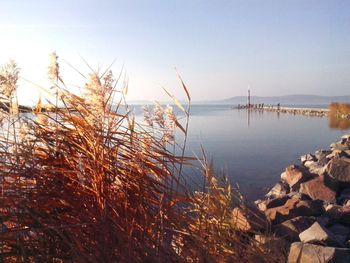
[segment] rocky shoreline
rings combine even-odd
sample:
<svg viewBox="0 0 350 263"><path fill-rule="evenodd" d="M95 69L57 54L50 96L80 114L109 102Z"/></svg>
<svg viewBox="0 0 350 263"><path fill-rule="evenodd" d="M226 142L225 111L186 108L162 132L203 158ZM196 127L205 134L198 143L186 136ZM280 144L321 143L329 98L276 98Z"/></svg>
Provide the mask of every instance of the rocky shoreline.
<svg viewBox="0 0 350 263"><path fill-rule="evenodd" d="M266 194L265 199L256 201L255 206L248 209L240 207L234 208L232 212L235 219L234 225L240 230L255 235L255 240L265 246L269 246L288 257L288 263L298 262L305 263L315 262L319 263L328 262L350 262L350 134L341 137L341 141L331 144L329 150L319 150L312 154L307 154L300 157L300 163L288 166L282 174L279 182Z"/></svg>

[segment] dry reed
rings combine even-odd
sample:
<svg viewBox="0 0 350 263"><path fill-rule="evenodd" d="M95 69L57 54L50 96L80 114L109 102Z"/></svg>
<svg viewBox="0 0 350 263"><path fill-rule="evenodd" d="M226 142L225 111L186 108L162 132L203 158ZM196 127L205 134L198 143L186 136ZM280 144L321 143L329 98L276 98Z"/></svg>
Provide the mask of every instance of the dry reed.
<svg viewBox="0 0 350 263"><path fill-rule="evenodd" d="M350 116L350 104L348 103L331 103L329 106L330 114L333 115L339 116L344 115Z"/></svg>
<svg viewBox="0 0 350 263"><path fill-rule="evenodd" d="M185 112L186 120L181 124L170 107L164 108L158 103L154 110L145 109L146 125L137 122L123 102L125 88L119 91L114 89L117 81L109 70L104 73L92 72L85 86L85 97L70 93L59 74L59 67L56 54L51 56L53 65L49 69L49 75L56 89L56 102L49 104L50 111L44 111L40 99L32 117L26 118L17 113L16 117L7 113L3 113L7 121L0 136L0 261L9 262L162 262L166 261L181 262L276 262L281 260L267 255L271 252L253 240L249 235L236 230L232 224L233 218L231 211L234 204L233 198L237 195L226 181L219 183L205 157L201 159L205 184L201 191L191 192L183 184L182 165L191 165L192 158L184 156L190 113L172 96L175 103ZM1 75L1 85L16 85L18 72L15 66L11 74ZM174 134L177 128L184 137L183 143L176 142ZM190 105L190 95L183 81L181 81ZM122 96L116 106L114 97L117 92ZM2 94L14 96L15 89L10 92L4 89ZM180 147L180 156L175 154L172 147Z"/></svg>

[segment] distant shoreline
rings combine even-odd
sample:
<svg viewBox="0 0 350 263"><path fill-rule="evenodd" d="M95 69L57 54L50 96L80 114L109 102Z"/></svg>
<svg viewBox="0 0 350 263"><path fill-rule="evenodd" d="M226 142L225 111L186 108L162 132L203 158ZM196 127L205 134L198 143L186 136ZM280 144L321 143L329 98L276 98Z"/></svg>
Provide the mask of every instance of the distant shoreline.
<svg viewBox="0 0 350 263"><path fill-rule="evenodd" d="M279 107L274 105L270 105L266 106L259 104L255 104L250 106L248 109L246 105L242 105L241 107L235 107L234 109L242 110L263 111L267 111L281 113L287 113L295 115L302 115L316 117L328 117L330 114L330 109L326 108L322 108L300 107ZM340 114L336 116L342 119L346 119L350 120L350 114Z"/></svg>

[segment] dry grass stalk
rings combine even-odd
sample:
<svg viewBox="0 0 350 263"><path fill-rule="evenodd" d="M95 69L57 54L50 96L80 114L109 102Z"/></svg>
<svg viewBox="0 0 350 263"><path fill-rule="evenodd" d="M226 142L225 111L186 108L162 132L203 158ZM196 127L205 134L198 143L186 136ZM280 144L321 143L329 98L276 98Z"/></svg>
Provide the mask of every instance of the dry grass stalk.
<svg viewBox="0 0 350 263"><path fill-rule="evenodd" d="M57 86L60 90L59 103L51 104L54 113L42 112L41 101L37 106L32 118L20 121L18 137L0 136L0 177L1 181L0 210L0 257L2 261L31 262L107 262L210 262L243 260L243 262L271 262L271 257L266 259L266 251L259 246L250 242L250 237L235 230L231 227L232 189L226 181L222 186L215 179L213 171L204 158L203 165L206 185L203 192L190 193L181 183L181 167L192 159L183 155L178 156L168 149L175 145L174 129L178 129L185 136L181 149L184 154L188 127L188 117L185 125L180 124L170 107L164 108L158 103L153 114L148 108L146 116L147 126L137 123L131 114L117 111L121 105L114 105L113 96L115 81L111 72L101 76L97 71L91 73L89 82L85 86L88 97L71 94L64 86L62 79L58 79L58 65L56 61L50 71L57 81ZM190 102L189 92L181 79L183 86ZM189 110L180 106L189 118Z"/></svg>

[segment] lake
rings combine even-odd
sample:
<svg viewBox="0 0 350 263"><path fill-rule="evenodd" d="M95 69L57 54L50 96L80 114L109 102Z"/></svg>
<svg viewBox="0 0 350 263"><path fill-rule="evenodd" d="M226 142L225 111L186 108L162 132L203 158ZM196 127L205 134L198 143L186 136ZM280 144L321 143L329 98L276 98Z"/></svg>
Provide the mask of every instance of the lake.
<svg viewBox="0 0 350 263"><path fill-rule="evenodd" d="M195 153L201 155L200 145L202 144L208 156L212 158L216 171L224 170L232 183L238 183L243 194L248 201L253 201L262 197L279 179L286 166L299 163L298 159L301 155L314 152L320 149L328 149L330 144L340 139L342 135L350 131L348 126L342 126L343 130L336 129L336 125L330 124L328 118L310 117L300 115L278 114L274 112L258 112L254 111L249 114L246 110L240 110L232 109L230 105L192 105L188 136L187 153L191 155Z"/></svg>

